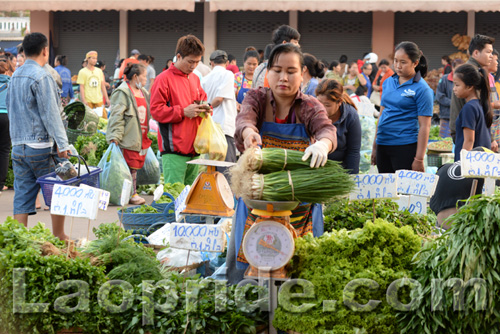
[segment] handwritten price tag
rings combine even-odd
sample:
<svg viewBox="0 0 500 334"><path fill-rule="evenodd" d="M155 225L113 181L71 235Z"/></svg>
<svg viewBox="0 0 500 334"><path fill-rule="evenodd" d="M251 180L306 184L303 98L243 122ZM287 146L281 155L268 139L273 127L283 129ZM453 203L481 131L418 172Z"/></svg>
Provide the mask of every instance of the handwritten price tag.
<svg viewBox="0 0 500 334"><path fill-rule="evenodd" d="M186 208L186 199L188 195L191 188L192 187L188 184L177 198L174 203L175 207L175 213L176 221L180 221L180 215Z"/></svg>
<svg viewBox="0 0 500 334"><path fill-rule="evenodd" d="M97 191L99 191L99 196L98 209L103 210L101 211L106 211L109 204L110 194L110 192L97 188L91 187L85 184L80 184L80 187L83 188L89 188L94 189Z"/></svg>
<svg viewBox="0 0 500 334"><path fill-rule="evenodd" d="M213 252L223 252L224 243L224 234L220 226L216 225L186 224L173 223L172 222L170 232L170 246L174 248L178 248L191 250Z"/></svg>
<svg viewBox="0 0 500 334"><path fill-rule="evenodd" d="M55 184L53 188L51 207L51 214L75 217L83 218L96 219L99 199L100 195L100 190L92 187L87 188L68 186L57 184Z"/></svg>
<svg viewBox="0 0 500 334"><path fill-rule="evenodd" d="M461 169L463 177L496 178L500 178L500 154L491 153L478 151L472 151L462 150L460 153L461 161Z"/></svg>
<svg viewBox="0 0 500 334"><path fill-rule="evenodd" d="M355 187L354 191L349 194L350 200L384 199L398 198L397 191L397 180L395 174L359 174L354 176Z"/></svg>
<svg viewBox="0 0 500 334"><path fill-rule="evenodd" d="M398 193L411 195L415 195L427 197L432 197L435 191L439 177L439 176L432 174L419 172L408 170L397 170L396 173L398 180Z"/></svg>
<svg viewBox="0 0 500 334"><path fill-rule="evenodd" d="M400 199L396 202L399 204L399 210L404 211L406 210L412 213L427 215L427 198L425 197L412 195L410 196L404 195L400 195Z"/></svg>

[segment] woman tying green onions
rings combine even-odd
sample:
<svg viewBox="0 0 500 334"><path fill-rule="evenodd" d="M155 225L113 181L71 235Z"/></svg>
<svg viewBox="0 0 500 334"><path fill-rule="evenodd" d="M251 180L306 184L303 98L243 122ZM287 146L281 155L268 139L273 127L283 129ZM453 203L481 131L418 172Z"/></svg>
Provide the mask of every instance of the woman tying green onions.
<svg viewBox="0 0 500 334"><path fill-rule="evenodd" d="M328 154L334 151L337 145L336 130L329 119L323 105L313 97L302 94L300 87L303 79L304 61L302 53L297 46L290 44L283 44L275 47L271 53L267 67L268 74L269 88L259 88L248 92L241 106L241 110L236 119L235 141L237 148L241 151L254 146L273 147L303 151L303 161L310 159L310 168L324 166L328 158ZM240 247L244 232L255 222L256 217L249 213L243 201L239 200L227 259L228 279L231 283L236 283L242 279L244 270L247 264ZM323 233L323 220L320 206L308 203L302 203L292 212L291 223L300 237L312 231L317 236ZM314 171L311 171L311 177L314 177Z"/></svg>

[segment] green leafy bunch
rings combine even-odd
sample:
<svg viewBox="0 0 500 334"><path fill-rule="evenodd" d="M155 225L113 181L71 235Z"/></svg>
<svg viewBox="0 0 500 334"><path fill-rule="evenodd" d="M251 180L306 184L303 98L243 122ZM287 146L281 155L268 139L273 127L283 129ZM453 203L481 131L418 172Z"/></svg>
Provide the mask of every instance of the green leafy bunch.
<svg viewBox="0 0 500 334"><path fill-rule="evenodd" d="M67 259L63 249L61 255L42 256L40 245L45 241L51 242L58 248L64 247L61 241L52 236L51 232L40 224L28 230L23 225L9 217L0 227L0 299L4 302L0 303L0 319L2 333L12 334L25 333L55 333L60 330L73 327L79 327L89 332L100 333L110 332L100 330L107 327L108 323L97 303L97 293L99 288L106 280L103 268L92 266L88 259ZM66 280L82 280L88 284L89 303L86 312L80 311L65 313L55 311L54 306L58 298L76 292L57 285ZM19 307L24 303L48 303L47 307L41 305L32 310L37 312L23 313L30 311L24 307ZM13 298L14 282L18 286L24 286L25 294L21 295L16 294L17 298ZM24 270L24 283L18 278L14 281L14 268ZM77 307L69 300L63 307L65 309ZM14 299L18 306L14 314Z"/></svg>
<svg viewBox="0 0 500 334"><path fill-rule="evenodd" d="M106 136L102 133L96 132L95 134L89 137L85 136L79 136L74 146L76 150L86 161L89 166L97 166L101 159L103 155L106 151L109 145L106 140ZM73 164L77 163L77 158L72 158L71 160Z"/></svg>
<svg viewBox="0 0 500 334"><path fill-rule="evenodd" d="M344 230L328 232L318 238L313 238L310 234L296 240L296 249L289 268L293 278L305 279L312 284L314 293L311 298L294 298L293 293L301 292L293 289L289 293L280 292L280 304L275 314L273 325L282 330L291 330L305 334L329 333L334 334L353 333L353 328L364 328L367 333L383 334L388 333L399 333L396 321L396 311L386 300L386 292L390 284L398 279L409 277L412 257L419 251L422 241L408 226L400 228L382 219L378 219L373 223L367 221L363 228L350 231ZM382 301L376 308L368 312L362 312L344 305L344 290L354 279L369 279L375 281L379 286L374 289L360 287L348 293L349 298L362 305L371 300ZM310 310L295 312L293 308L305 303L312 304ZM335 310L323 310L324 301L336 301ZM408 292L401 288L399 299L403 304L407 302Z"/></svg>
<svg viewBox="0 0 500 334"><path fill-rule="evenodd" d="M416 255L412 275L422 285L422 291L412 291L412 297L419 302L411 312L400 313L400 321L402 333L428 333L491 334L499 332L500 324L500 262L498 258L500 254L500 194L491 197L479 196L472 199L449 219L453 226L435 242L429 243ZM464 298L461 303L460 297Z"/></svg>
<svg viewBox="0 0 500 334"><path fill-rule="evenodd" d="M324 211L324 230L329 231L343 229L352 230L358 228L362 228L368 220L373 220L373 201L350 201L347 199L340 199L327 205ZM419 214L399 210L397 203L391 200L377 200L375 203L375 217L383 219L394 224L398 227L409 226L418 234L426 236L430 234L436 221L436 216L430 210L427 216Z"/></svg>

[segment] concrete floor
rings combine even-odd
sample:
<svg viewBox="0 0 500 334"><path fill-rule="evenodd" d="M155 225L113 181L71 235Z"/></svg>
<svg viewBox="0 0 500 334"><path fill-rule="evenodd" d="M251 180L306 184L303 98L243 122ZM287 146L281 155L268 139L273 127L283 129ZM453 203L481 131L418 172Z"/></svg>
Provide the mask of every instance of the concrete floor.
<svg viewBox="0 0 500 334"><path fill-rule="evenodd" d="M67 217L65 223L65 230L68 235L71 233L71 238L76 239L87 238L87 233L89 241L96 239L92 232L92 228L98 226L102 223L107 223L114 222L119 223L119 218L117 212L119 208L118 206L109 206L106 211L99 210L96 220L90 220L90 229L88 219L75 218ZM8 190L2 192L0 195L0 223L3 223L8 216L13 216L13 206L14 190ZM43 210L44 206L43 196L40 194L40 199L42 203L42 209L37 210L37 214L28 217L28 227L34 227L38 221L44 223L47 228L51 229L51 219L50 212ZM153 200L153 196L143 195L140 196L146 199L146 203L150 204ZM71 231L72 222L73 222L73 227Z"/></svg>

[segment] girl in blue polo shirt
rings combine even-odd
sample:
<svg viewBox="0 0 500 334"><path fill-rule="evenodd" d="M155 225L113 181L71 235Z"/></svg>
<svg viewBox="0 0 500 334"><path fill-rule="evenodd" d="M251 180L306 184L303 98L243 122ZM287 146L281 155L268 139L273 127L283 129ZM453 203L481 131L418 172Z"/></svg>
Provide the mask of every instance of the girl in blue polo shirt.
<svg viewBox="0 0 500 334"><path fill-rule="evenodd" d="M400 169L406 169L424 172L424 156L426 151L433 111L433 91L423 79L427 73L427 63L426 59L416 44L412 42L401 42L395 49L394 66L395 74L383 82L383 93L381 103L381 111L372 153L372 164L377 166L380 173L392 173Z"/></svg>
<svg viewBox="0 0 500 334"><path fill-rule="evenodd" d="M455 162L460 160L460 151L464 149L469 151L476 147L482 146L491 149L491 140L490 129L493 118L493 113L490 107L489 91L490 89L487 75L484 69L476 67L470 64L465 64L460 66L455 70L453 78L454 83L453 92L458 98L462 98L466 100L466 104L461 109L456 122Z"/></svg>

